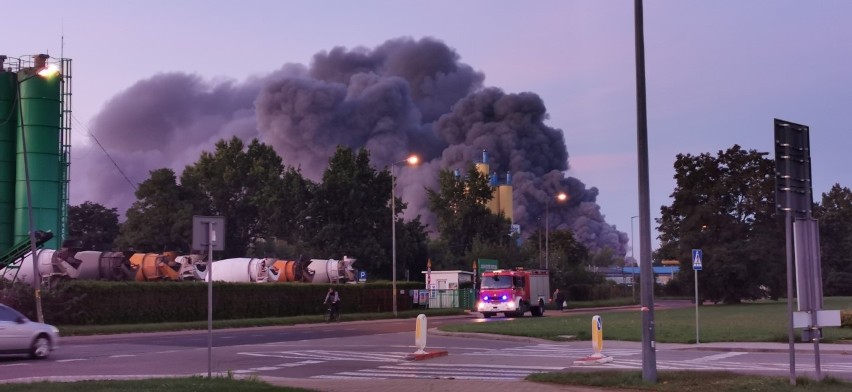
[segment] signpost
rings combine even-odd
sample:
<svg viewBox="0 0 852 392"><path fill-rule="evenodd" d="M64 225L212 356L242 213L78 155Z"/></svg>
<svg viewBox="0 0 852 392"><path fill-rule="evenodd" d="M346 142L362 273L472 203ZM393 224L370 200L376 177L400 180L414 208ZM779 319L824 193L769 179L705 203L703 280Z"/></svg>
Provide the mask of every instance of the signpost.
<svg viewBox="0 0 852 392"><path fill-rule="evenodd" d="M695 314L696 340L696 344L700 343L699 338L699 313L698 308L699 304L698 281L697 272L702 269L702 263L703 253L702 249L692 249L692 256L693 266L695 281Z"/></svg>
<svg viewBox="0 0 852 392"><path fill-rule="evenodd" d="M208 296L208 378L212 378L212 317L213 313L212 304L212 284L213 250L224 251L225 225L225 218L220 216L193 216L193 241L192 246L194 250L202 250L207 249L208 253L207 268Z"/></svg>
<svg viewBox="0 0 852 392"><path fill-rule="evenodd" d="M814 342L814 364L817 381L822 379L819 349L822 327L836 319L834 312L823 311L822 275L819 247L819 236L818 223L812 216L812 193L811 159L808 126L777 119L774 120L776 210L785 215L786 250L787 256L787 297L790 362L790 384L795 385L795 366L794 327L803 326L803 340ZM794 263L799 311L810 315L808 322L794 313L792 304Z"/></svg>
<svg viewBox="0 0 852 392"><path fill-rule="evenodd" d="M431 265L432 267L431 259L427 259L427 265L426 284L426 288L428 289L431 285Z"/></svg>

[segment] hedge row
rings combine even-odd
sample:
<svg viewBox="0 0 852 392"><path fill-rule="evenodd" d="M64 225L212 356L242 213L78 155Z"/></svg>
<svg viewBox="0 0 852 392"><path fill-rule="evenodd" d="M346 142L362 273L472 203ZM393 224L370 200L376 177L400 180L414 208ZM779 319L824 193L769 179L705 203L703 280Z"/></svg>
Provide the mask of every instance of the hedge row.
<svg viewBox="0 0 852 392"><path fill-rule="evenodd" d="M570 301L587 301L606 300L614 298L627 297L631 296L631 288L627 286L622 286L606 283L593 285L589 284L578 284L570 285L567 290L567 299Z"/></svg>
<svg viewBox="0 0 852 392"><path fill-rule="evenodd" d="M207 319L208 287L205 282L118 282L96 281L68 281L50 290L42 291L43 312L49 323L59 325L98 325L169 322L202 321ZM256 284L214 282L213 287L213 317L218 320L229 319L280 317L323 313L326 309L323 301L330 284L280 283ZM349 284L332 285L338 290L341 300L341 311L345 313L378 312L391 312L393 305L391 282L385 283ZM25 285L4 286L0 300L24 312L28 317L35 319L35 307L32 289ZM411 310L412 302L408 294L397 294L397 310ZM397 291L423 288L421 282L397 282Z"/></svg>

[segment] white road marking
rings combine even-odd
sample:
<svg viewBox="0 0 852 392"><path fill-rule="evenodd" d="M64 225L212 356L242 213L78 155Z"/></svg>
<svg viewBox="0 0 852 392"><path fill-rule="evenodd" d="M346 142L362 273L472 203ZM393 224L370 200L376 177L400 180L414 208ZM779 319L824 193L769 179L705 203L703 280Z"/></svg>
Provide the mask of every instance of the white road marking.
<svg viewBox="0 0 852 392"><path fill-rule="evenodd" d="M719 360L747 354L747 352L726 352L728 353L723 353L702 357L690 360L687 361L692 363L703 362L707 362Z"/></svg>

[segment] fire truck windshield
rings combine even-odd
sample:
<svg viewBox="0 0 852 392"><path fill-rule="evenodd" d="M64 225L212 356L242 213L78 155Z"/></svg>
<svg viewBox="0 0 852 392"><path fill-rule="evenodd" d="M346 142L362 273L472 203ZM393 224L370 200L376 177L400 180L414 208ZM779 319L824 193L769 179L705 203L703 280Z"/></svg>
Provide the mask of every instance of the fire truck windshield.
<svg viewBox="0 0 852 392"><path fill-rule="evenodd" d="M496 275L491 277L487 277L482 280L481 289L499 289L512 288L512 283L513 281L511 276L502 276Z"/></svg>

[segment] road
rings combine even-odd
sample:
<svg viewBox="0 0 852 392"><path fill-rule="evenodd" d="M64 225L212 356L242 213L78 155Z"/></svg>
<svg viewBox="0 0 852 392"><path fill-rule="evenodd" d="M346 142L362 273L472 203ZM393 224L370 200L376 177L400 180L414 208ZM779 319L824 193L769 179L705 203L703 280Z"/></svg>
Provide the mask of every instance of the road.
<svg viewBox="0 0 852 392"><path fill-rule="evenodd" d="M530 373L569 370L604 369L641 370L641 345L637 342L604 342L604 354L615 358L611 363L592 366L575 366L573 362L592 353L590 342L547 342L538 340L483 336L474 337L428 334L427 351L447 350L449 355L424 361L406 361L405 356L414 352L415 320L382 320L328 324L224 330L214 331L213 361L209 369L216 374L256 375L262 378L335 382L342 380L430 380L439 379L505 381L520 380ZM0 358L0 381L10 382L48 379L59 380L199 375L206 375L208 371L207 331L186 331L169 333L133 334L64 338L62 347L44 362L12 357ZM657 344L657 370L725 370L758 374L784 376L789 375L787 344L677 345ZM852 380L852 345L822 345L822 374ZM812 345L803 345L796 358L798 375L813 374ZM466 315L429 318L429 328L449 323L482 321ZM499 318L487 322L501 322Z"/></svg>

